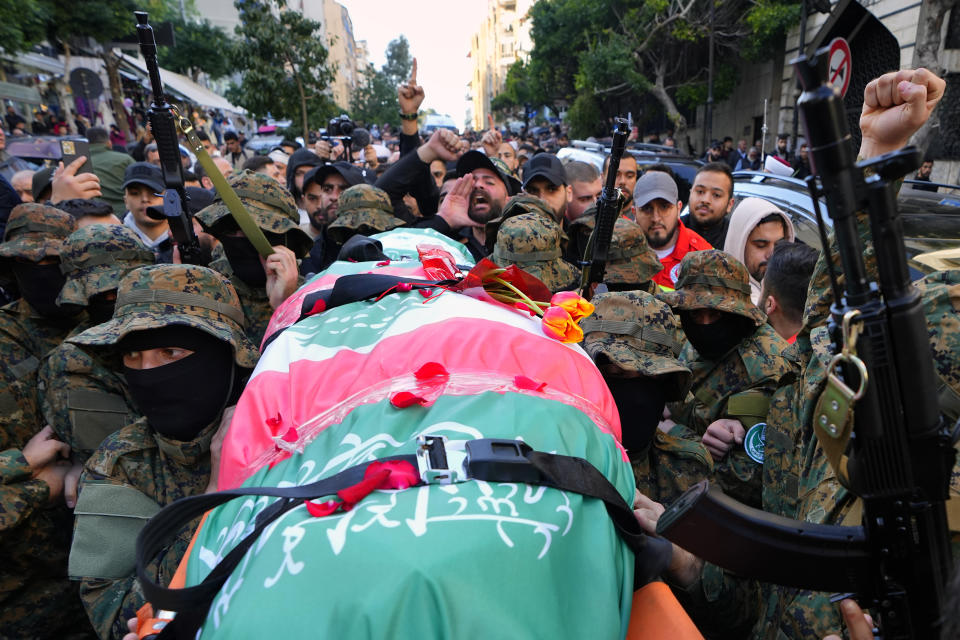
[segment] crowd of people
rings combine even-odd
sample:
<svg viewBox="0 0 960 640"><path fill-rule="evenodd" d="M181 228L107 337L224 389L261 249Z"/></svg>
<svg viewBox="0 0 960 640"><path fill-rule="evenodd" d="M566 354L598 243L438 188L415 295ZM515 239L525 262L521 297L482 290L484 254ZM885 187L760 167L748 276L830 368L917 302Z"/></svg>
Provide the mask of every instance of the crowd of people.
<svg viewBox="0 0 960 640"><path fill-rule="evenodd" d="M124 638L145 600L133 572L133 541L146 519L178 498L216 490L219 449L237 399L256 364L270 314L306 280L339 260L368 260L382 255L364 236L404 227L431 229L463 244L474 258L521 266L554 292L575 289L606 172L588 163L562 160L553 152L568 143L562 130L513 139L495 127L467 137L442 129L421 137L416 118L425 94L414 76L398 89L401 129L376 128L390 155L322 135L305 146L288 139L265 155L251 153L238 131L199 130L200 141L275 251L262 259L212 188L213 182L184 141L180 150L194 228L209 258L205 265L183 264L162 207L166 187L156 146L146 135L131 150L117 151L104 127L87 127L92 173L78 172L86 158L39 171L17 166L0 145L0 284L6 305L0 309L0 602L0 638ZM837 257L797 241L790 216L763 198L734 199L732 169L760 169L759 150L729 139L711 146L692 184L688 204L680 201L676 178L666 165L639 166L627 153L615 174L623 199L604 280L592 291L596 317L584 321L584 348L601 371L620 413L625 447L637 481L636 517L652 536L662 509L698 481L708 479L745 504L800 520L839 524L853 509L854 498L840 487L810 431L813 391L822 385L828 352L826 262ZM840 609L824 594L757 583L675 548L666 580L705 637L818 638L844 630ZM882 75L867 87L861 122L863 159L902 147L943 96L945 82L923 69ZM957 304L955 272L920 282L926 300L931 334L956 346L943 305ZM161 581L173 575L191 537L186 529L153 565ZM809 173L805 146L788 159L785 137L772 153L773 160ZM959 380L956 350L937 359L938 371L948 386ZM863 638L864 618L854 604L844 604L843 615L853 637Z"/></svg>

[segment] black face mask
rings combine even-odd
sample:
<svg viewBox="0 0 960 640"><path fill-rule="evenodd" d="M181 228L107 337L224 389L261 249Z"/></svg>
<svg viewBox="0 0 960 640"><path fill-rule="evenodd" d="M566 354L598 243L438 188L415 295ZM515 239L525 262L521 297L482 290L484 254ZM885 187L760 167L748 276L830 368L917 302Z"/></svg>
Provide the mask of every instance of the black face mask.
<svg viewBox="0 0 960 640"><path fill-rule="evenodd" d="M752 334L756 327L751 319L735 314L723 312L721 318L710 324L696 324L687 312L680 312L680 317L682 326L687 338L700 355L709 360L719 359L738 345L748 336Z"/></svg>
<svg viewBox="0 0 960 640"><path fill-rule="evenodd" d="M77 315L82 310L83 306L74 304L57 305L56 300L65 282L65 277L60 271L60 263L44 265L29 263L14 262L12 266L15 277L22 296L34 311L47 319L66 319Z"/></svg>
<svg viewBox="0 0 960 640"><path fill-rule="evenodd" d="M219 239L223 246L224 251L234 272L238 278L251 287L263 287L266 283L266 273L260 259L260 255L247 238L243 236L224 236Z"/></svg>
<svg viewBox="0 0 960 640"><path fill-rule="evenodd" d="M121 351L126 352L173 346L191 349L194 353L175 362L150 369L123 368L129 390L137 406L146 417L150 426L161 435L177 441L190 441L215 420L233 396L232 392L238 377L230 345L191 327L174 326L161 329L137 332L126 337L120 345ZM186 339L183 332L191 332Z"/></svg>
<svg viewBox="0 0 960 640"><path fill-rule="evenodd" d="M107 293L96 294L90 297L86 308L88 317L92 325L99 325L111 319L115 309L116 299L115 294L107 298Z"/></svg>
<svg viewBox="0 0 960 640"><path fill-rule="evenodd" d="M605 379L617 406L621 421L622 443L631 457L641 453L646 449L662 417L665 401L663 385L655 379L645 377L637 378L621 378L612 376Z"/></svg>

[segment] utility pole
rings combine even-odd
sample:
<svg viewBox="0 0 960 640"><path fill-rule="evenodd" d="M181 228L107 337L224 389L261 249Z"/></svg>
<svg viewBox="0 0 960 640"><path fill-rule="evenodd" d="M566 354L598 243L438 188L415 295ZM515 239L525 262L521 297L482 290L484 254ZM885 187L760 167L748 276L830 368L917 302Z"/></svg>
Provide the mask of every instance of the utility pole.
<svg viewBox="0 0 960 640"><path fill-rule="evenodd" d="M713 138L712 133L713 104L714 100L713 89L714 91L714 30L715 8L715 0L710 0L710 18L709 41L708 64L708 93L705 111L705 117L703 143L703 147L706 151L708 145Z"/></svg>
<svg viewBox="0 0 960 640"><path fill-rule="evenodd" d="M795 97L792 127L792 145L791 150L796 155L799 149L798 138L798 112L797 103L801 94L798 81L795 79ZM805 40L807 21L807 0L801 0L801 14L799 30L799 35L798 54L801 55L805 54L805 50L806 44Z"/></svg>

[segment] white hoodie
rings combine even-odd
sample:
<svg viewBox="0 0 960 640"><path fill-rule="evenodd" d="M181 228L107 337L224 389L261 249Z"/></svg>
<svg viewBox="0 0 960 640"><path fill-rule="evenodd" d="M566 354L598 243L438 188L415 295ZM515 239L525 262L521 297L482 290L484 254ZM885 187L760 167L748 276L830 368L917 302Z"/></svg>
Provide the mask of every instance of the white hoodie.
<svg viewBox="0 0 960 640"><path fill-rule="evenodd" d="M760 198L752 197L745 199L738 204L731 215L723 250L745 264L744 255L748 237L760 220L769 215L775 213L779 214L785 222L787 232L785 239L791 242L795 241L795 233L790 216L768 201ZM751 299L755 305L759 303L762 284L750 275Z"/></svg>

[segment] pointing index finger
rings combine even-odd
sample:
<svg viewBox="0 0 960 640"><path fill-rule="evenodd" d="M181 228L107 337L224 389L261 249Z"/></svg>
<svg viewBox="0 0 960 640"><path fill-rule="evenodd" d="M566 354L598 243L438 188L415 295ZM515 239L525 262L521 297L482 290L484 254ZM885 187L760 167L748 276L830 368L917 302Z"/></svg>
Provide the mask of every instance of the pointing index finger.
<svg viewBox="0 0 960 640"><path fill-rule="evenodd" d="M412 67L409 82L410 86L416 86L417 82L417 60L415 56L412 61Z"/></svg>

